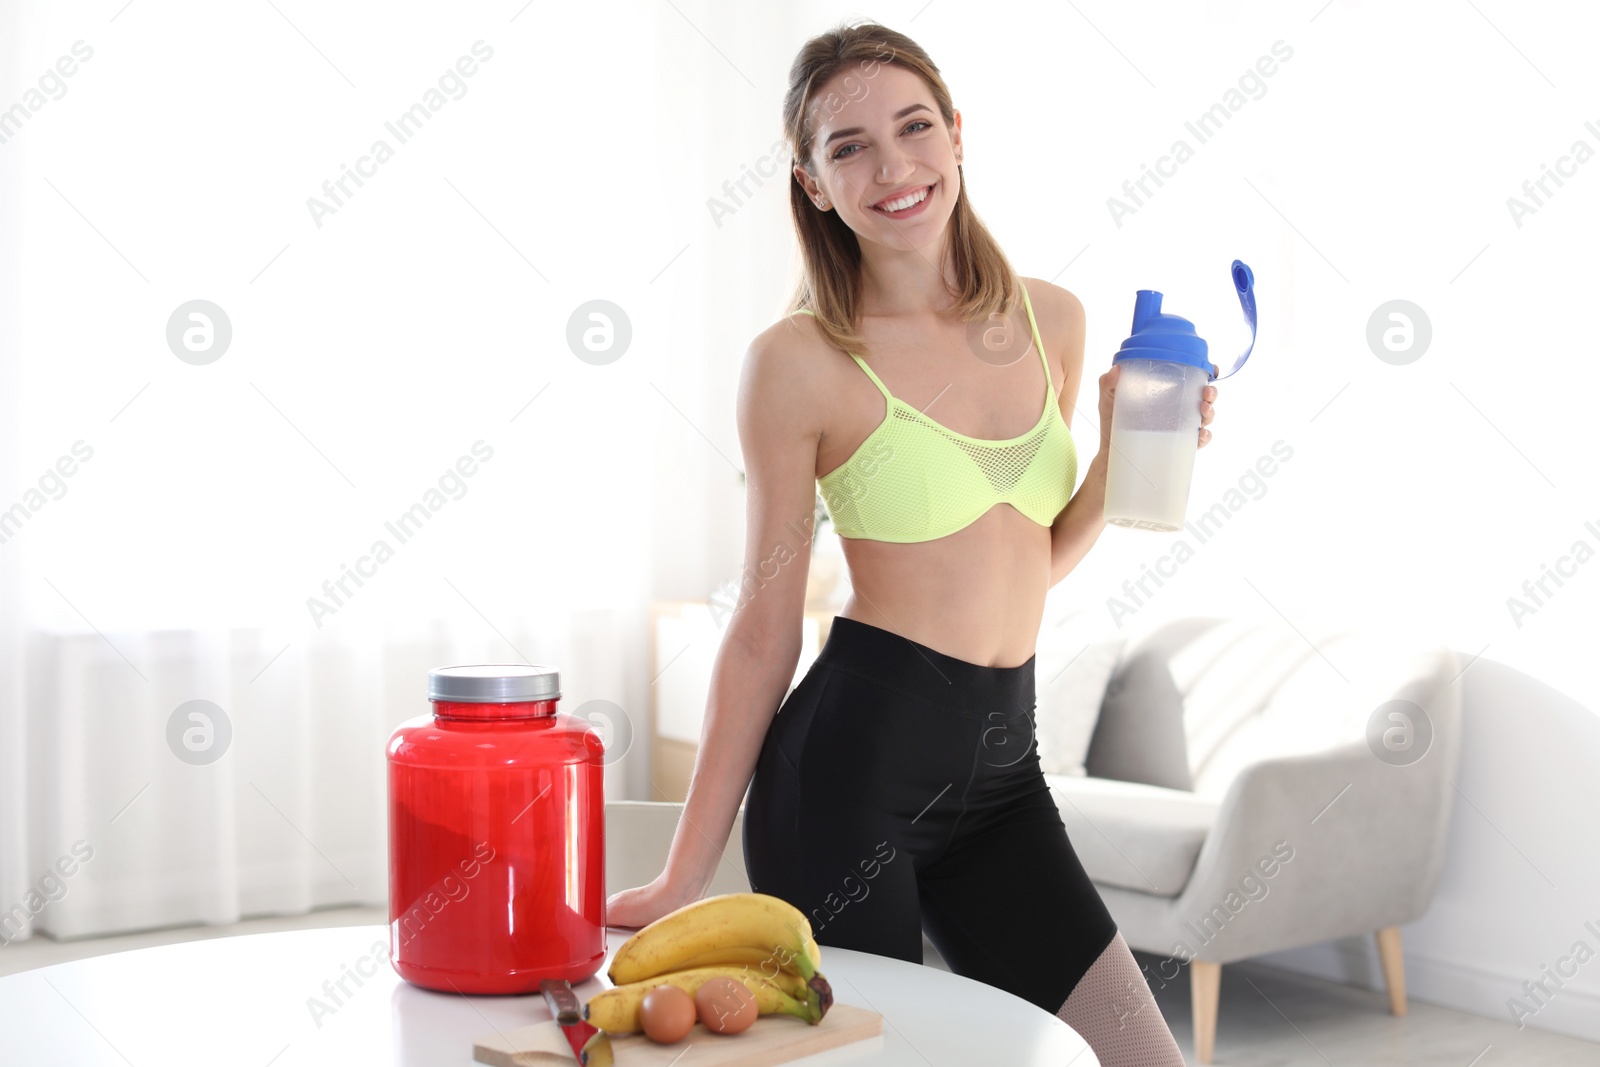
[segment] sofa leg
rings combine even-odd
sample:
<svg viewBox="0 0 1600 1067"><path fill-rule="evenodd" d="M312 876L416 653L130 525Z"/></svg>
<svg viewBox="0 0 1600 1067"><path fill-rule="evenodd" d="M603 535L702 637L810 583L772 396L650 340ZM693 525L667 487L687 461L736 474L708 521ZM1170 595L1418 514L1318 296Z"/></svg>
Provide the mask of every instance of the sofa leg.
<svg viewBox="0 0 1600 1067"><path fill-rule="evenodd" d="M1191 1000L1196 1061L1201 1064L1211 1064L1213 1056L1219 1000L1221 964L1195 960L1190 962Z"/></svg>
<svg viewBox="0 0 1600 1067"><path fill-rule="evenodd" d="M1393 1015L1402 1016L1406 1014L1406 998L1401 933L1399 927L1393 926L1376 930L1376 940L1388 993L1390 1010Z"/></svg>

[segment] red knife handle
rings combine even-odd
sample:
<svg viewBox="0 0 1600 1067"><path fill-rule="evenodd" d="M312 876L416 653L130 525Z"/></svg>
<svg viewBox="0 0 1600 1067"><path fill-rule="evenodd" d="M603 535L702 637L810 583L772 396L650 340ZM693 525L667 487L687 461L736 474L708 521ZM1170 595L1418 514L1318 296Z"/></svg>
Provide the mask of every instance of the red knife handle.
<svg viewBox="0 0 1600 1067"><path fill-rule="evenodd" d="M581 1020L572 1024L562 1024L561 1029L572 1049L577 1062L581 1064L588 1064L588 1059L584 1050L589 1038L598 1031L593 1025Z"/></svg>
<svg viewBox="0 0 1600 1067"><path fill-rule="evenodd" d="M540 989L553 1016L560 1026L579 1064L588 1063L584 1048L589 1038L597 1032L597 1028L582 1018L582 1005L567 980L545 979L540 982Z"/></svg>

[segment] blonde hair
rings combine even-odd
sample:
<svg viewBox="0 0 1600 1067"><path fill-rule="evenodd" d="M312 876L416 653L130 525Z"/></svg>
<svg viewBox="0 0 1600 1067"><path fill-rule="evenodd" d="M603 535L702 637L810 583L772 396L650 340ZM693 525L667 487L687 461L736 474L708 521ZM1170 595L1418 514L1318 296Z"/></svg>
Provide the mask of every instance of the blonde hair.
<svg viewBox="0 0 1600 1067"><path fill-rule="evenodd" d="M865 78L875 76L878 64L896 64L918 75L927 84L947 128L954 128L954 110L948 88L927 52L908 37L875 22L844 23L807 41L794 58L783 106L783 124L792 155L815 178L811 97L843 70L858 66ZM862 352L864 344L856 329L861 304L860 247L856 234L835 212L819 211L791 170L790 197L791 214L802 253L804 274L789 302L786 314L809 309L829 343L847 352ZM955 278L951 312L966 321L985 319L996 313L1008 315L1020 300L1017 275L996 241L974 211L962 176L946 234Z"/></svg>

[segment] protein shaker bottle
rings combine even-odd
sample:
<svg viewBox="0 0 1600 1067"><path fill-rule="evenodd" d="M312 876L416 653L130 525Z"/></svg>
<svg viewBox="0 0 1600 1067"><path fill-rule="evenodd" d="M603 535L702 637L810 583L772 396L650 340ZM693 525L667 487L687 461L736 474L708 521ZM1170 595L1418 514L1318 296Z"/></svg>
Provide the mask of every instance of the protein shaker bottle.
<svg viewBox="0 0 1600 1067"><path fill-rule="evenodd" d="M1251 335L1250 344L1226 373L1212 377L1207 342L1197 335L1190 320L1161 312L1162 293L1152 290L1137 290L1131 333L1111 362L1121 367L1115 390L1105 498L1105 521L1118 526L1166 532L1179 531L1184 524L1198 437L1201 393L1206 383L1228 377L1244 364L1255 344L1257 320L1251 269L1241 261L1233 260L1230 270Z"/></svg>
<svg viewBox="0 0 1600 1067"><path fill-rule="evenodd" d="M396 972L413 984L442 991L478 994L529 993L546 977L578 983L596 974L605 956L603 741L588 721L558 712L559 676L555 668L533 665L477 665L435 668L428 676L432 712L400 723L388 741L390 957Z"/></svg>

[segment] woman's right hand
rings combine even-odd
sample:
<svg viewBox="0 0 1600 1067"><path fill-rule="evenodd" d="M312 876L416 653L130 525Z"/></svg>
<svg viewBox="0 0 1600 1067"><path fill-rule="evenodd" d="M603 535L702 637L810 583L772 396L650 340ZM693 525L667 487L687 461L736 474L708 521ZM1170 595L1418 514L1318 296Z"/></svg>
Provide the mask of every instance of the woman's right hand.
<svg viewBox="0 0 1600 1067"><path fill-rule="evenodd" d="M671 881L665 871L645 886L622 890L607 898L605 925L638 929L672 911L700 899L702 894L695 894L686 887Z"/></svg>

